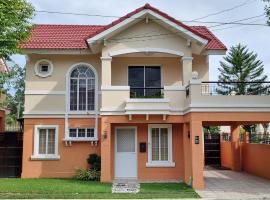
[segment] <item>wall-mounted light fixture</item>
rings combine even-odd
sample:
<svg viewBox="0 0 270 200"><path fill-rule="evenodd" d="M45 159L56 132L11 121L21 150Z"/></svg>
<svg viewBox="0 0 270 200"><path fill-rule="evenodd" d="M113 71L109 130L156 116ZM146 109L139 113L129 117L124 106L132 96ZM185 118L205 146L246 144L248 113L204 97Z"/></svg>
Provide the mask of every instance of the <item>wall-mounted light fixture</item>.
<svg viewBox="0 0 270 200"><path fill-rule="evenodd" d="M107 130L104 130L103 134L103 138L104 140L107 139Z"/></svg>

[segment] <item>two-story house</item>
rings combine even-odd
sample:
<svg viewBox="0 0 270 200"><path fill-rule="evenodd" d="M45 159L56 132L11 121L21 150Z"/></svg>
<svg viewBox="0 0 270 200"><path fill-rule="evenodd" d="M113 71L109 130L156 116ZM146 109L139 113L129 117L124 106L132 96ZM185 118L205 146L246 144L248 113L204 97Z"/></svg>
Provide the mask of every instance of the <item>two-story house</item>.
<svg viewBox="0 0 270 200"><path fill-rule="evenodd" d="M72 177L76 168L87 167L86 159L91 152L101 155L101 182L110 182L116 179L136 179L140 181L184 181L192 184L194 188L203 188L204 151L202 126L211 124L232 125L233 138L238 138L239 125L251 121L265 121L269 119L270 99L266 96L212 96L212 83L203 81L209 81L209 55L224 55L227 51L225 45L204 26L188 26L147 4L105 26L89 25L36 25L32 32L32 38L21 46L27 56L24 122L24 138L22 178L53 177ZM235 170L237 167L237 157L235 157Z"/></svg>

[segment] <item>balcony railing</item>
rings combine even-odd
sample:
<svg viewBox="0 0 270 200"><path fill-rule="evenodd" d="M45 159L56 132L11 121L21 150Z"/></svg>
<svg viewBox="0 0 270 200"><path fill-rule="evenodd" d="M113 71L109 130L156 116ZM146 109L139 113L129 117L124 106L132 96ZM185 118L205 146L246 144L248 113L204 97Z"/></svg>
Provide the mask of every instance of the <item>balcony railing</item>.
<svg viewBox="0 0 270 200"><path fill-rule="evenodd" d="M131 87L130 90L130 98L164 98L164 88L162 87Z"/></svg>
<svg viewBox="0 0 270 200"><path fill-rule="evenodd" d="M211 96L222 95L270 95L270 82L212 82L208 81L206 82L202 82L201 89L201 94Z"/></svg>

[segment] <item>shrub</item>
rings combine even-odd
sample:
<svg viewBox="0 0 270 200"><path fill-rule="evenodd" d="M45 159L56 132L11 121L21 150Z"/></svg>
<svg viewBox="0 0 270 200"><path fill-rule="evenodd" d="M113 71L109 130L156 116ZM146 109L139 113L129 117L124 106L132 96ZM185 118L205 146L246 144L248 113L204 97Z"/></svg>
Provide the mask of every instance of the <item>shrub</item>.
<svg viewBox="0 0 270 200"><path fill-rule="evenodd" d="M101 169L101 157L96 154L90 154L87 160L88 164L92 167L90 169L98 171L102 170Z"/></svg>
<svg viewBox="0 0 270 200"><path fill-rule="evenodd" d="M78 169L77 169L75 173L75 177L74 178L79 180L88 181L99 181L100 179L100 172L94 169L87 170L82 168Z"/></svg>

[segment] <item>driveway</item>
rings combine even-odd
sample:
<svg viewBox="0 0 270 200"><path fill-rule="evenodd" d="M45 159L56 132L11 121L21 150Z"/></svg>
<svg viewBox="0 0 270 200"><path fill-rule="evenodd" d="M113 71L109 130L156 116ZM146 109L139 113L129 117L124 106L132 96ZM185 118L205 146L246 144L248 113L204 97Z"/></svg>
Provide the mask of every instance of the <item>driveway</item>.
<svg viewBox="0 0 270 200"><path fill-rule="evenodd" d="M270 199L270 180L265 179L242 172L236 172L228 170L219 170L211 168L207 168L204 173L205 179L205 189L196 191L202 198L211 199L266 199Z"/></svg>

